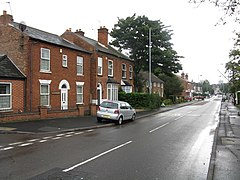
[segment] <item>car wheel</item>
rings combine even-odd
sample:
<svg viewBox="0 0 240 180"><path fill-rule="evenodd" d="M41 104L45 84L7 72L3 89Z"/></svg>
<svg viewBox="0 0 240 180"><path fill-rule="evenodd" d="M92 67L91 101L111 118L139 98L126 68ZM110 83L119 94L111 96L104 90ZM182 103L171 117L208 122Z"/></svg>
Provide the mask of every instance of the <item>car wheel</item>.
<svg viewBox="0 0 240 180"><path fill-rule="evenodd" d="M102 118L97 117L97 122L102 122Z"/></svg>
<svg viewBox="0 0 240 180"><path fill-rule="evenodd" d="M134 121L136 117L136 114L133 114L131 120Z"/></svg>
<svg viewBox="0 0 240 180"><path fill-rule="evenodd" d="M123 117L121 115L118 120L118 124L121 125L123 122Z"/></svg>

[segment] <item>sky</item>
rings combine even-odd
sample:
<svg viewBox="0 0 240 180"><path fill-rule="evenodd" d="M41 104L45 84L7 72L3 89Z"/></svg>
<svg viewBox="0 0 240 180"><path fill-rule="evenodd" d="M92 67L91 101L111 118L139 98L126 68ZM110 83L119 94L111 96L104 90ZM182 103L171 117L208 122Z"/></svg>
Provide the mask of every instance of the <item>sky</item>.
<svg viewBox="0 0 240 180"><path fill-rule="evenodd" d="M233 31L236 30L237 25L232 22L230 22L225 25L216 25L223 14L221 10L208 3L201 4L200 6L188 3L189 0L159 0L137 1L123 0L119 1L107 0L67 0L55 1L43 0L39 1L35 0L0 0L0 16L4 10L13 15L14 22L19 22L24 21L29 26L51 33L59 35L63 34L66 29L72 28L72 32L80 29L85 32L85 36L92 38L97 40L97 30L100 26L104 26L108 28L110 32L114 26L118 22L118 18L125 18L136 13L137 16L145 16L152 20L160 20L164 25L169 26L169 29L173 31L172 41L174 50L180 55L185 57L180 62L183 68L182 72L187 73L190 81L197 82L207 80L212 84L221 81L227 82L224 65L229 61L228 55L234 44L233 39L234 35Z"/></svg>

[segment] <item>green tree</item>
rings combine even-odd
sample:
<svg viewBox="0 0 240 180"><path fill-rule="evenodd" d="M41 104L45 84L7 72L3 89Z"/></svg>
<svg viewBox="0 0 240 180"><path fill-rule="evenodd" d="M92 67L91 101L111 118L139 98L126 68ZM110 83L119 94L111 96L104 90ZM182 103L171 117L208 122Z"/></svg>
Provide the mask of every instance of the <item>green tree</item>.
<svg viewBox="0 0 240 180"><path fill-rule="evenodd" d="M129 55L130 58L135 60L135 65L134 69L135 75L135 87L138 87L139 83L138 78L139 73L141 70L148 71L149 65L148 58L149 60L149 29L151 28L152 31L151 36L152 68L153 70L157 68L161 69L161 73L170 74L179 72L182 68L181 64L179 59L181 58L173 48L173 44L170 42L171 40L172 31L167 28L160 20L150 20L145 16L138 16L134 15L125 19L118 19L118 23L114 25L114 27L110 33L111 37L113 37L112 45L116 47L121 51L126 51Z"/></svg>
<svg viewBox="0 0 240 180"><path fill-rule="evenodd" d="M170 75L163 74L159 74L158 77L162 80L164 81L164 96L165 94L166 98L169 98L171 96L176 96L182 93L184 88L183 87L181 83L181 82L177 76L173 74L169 76Z"/></svg>
<svg viewBox="0 0 240 180"><path fill-rule="evenodd" d="M208 80L204 80L202 84L202 88L203 94L213 94L213 89Z"/></svg>

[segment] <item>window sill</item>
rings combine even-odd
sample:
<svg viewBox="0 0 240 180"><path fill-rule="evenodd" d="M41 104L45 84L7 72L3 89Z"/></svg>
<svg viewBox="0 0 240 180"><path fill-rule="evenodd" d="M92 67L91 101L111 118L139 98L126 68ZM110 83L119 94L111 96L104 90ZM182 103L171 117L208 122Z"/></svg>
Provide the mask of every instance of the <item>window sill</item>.
<svg viewBox="0 0 240 180"><path fill-rule="evenodd" d="M53 72L49 71L40 71L40 73L52 74L51 73Z"/></svg>

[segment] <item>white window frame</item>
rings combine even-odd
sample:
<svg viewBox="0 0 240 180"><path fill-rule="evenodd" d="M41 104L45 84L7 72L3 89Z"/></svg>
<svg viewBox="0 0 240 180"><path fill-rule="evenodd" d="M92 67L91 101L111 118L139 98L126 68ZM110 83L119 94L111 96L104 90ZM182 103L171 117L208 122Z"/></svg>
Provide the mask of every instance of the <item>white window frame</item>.
<svg viewBox="0 0 240 180"><path fill-rule="evenodd" d="M41 48L41 52L39 53L41 53L40 68L40 72L50 72L50 49L45 48ZM44 69L43 62L46 62L48 67L49 68Z"/></svg>
<svg viewBox="0 0 240 180"><path fill-rule="evenodd" d="M98 57L98 68L97 70L98 72L97 71L98 75L102 75L103 67L103 58L102 57Z"/></svg>
<svg viewBox="0 0 240 180"><path fill-rule="evenodd" d="M83 104L84 102L84 82L76 82L76 104ZM81 87L81 91L79 93L78 88ZM80 98L77 97L80 96ZM80 99L80 101L77 100Z"/></svg>
<svg viewBox="0 0 240 180"><path fill-rule="evenodd" d="M67 67L68 58L67 55L62 55L62 65L63 67Z"/></svg>
<svg viewBox="0 0 240 180"><path fill-rule="evenodd" d="M108 60L108 76L113 77L113 61L112 60Z"/></svg>
<svg viewBox="0 0 240 180"><path fill-rule="evenodd" d="M129 79L132 79L133 77L133 69L132 65L129 66L129 70L130 76L129 74Z"/></svg>
<svg viewBox="0 0 240 180"><path fill-rule="evenodd" d="M48 106L46 107L50 106L50 88L51 80L39 80L40 84L40 106ZM46 93L42 93L41 91L41 87L44 86L48 86L48 92ZM42 97L43 96L47 96L47 104L42 104L41 96Z"/></svg>
<svg viewBox="0 0 240 180"><path fill-rule="evenodd" d="M126 64L122 64L122 78L126 78L126 74L127 68Z"/></svg>
<svg viewBox="0 0 240 180"><path fill-rule="evenodd" d="M122 86L122 90L126 93L132 93L132 86Z"/></svg>
<svg viewBox="0 0 240 180"><path fill-rule="evenodd" d="M12 83L8 82L10 83L6 82L0 82L0 85L9 85L9 93L7 94L8 93L4 94L3 93L2 95L0 91L0 100L2 97L9 97L9 106L7 107L1 107L2 106L0 103L0 111L1 110L7 110L12 109Z"/></svg>
<svg viewBox="0 0 240 180"><path fill-rule="evenodd" d="M77 56L77 75L83 75L84 73L83 64L84 66L84 61L83 57L79 56Z"/></svg>
<svg viewBox="0 0 240 180"><path fill-rule="evenodd" d="M107 86L107 99L110 100L118 100L118 84L116 84L108 83Z"/></svg>

